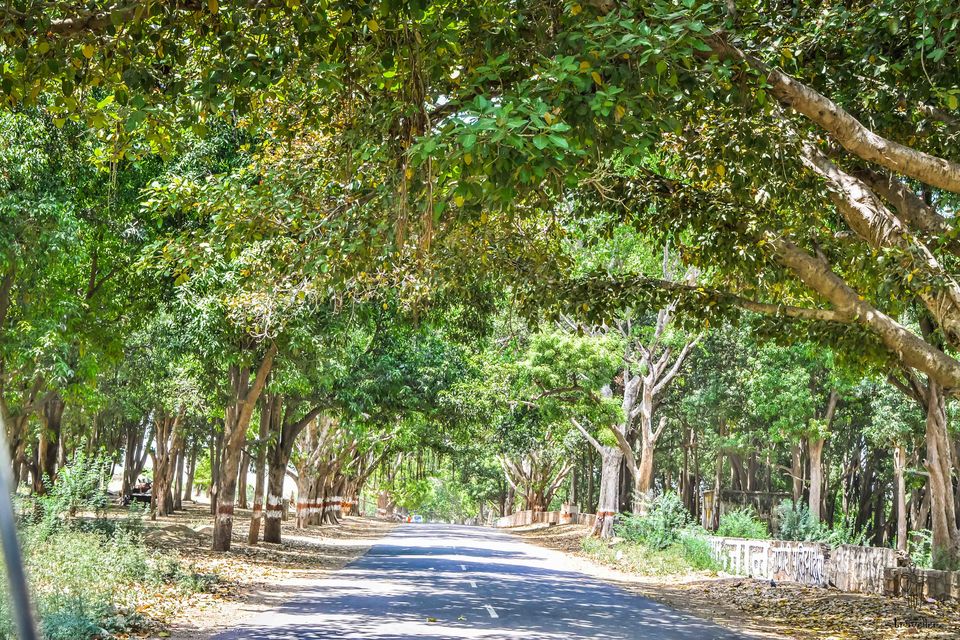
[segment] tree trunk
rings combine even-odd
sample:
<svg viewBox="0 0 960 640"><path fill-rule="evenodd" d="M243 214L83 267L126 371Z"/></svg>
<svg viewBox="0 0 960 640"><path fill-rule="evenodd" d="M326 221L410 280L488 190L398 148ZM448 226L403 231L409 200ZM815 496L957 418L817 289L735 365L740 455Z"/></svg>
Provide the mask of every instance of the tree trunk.
<svg viewBox="0 0 960 640"><path fill-rule="evenodd" d="M586 455L587 481L587 510L593 508L594 504L595 488L594 490L595 480L595 471L593 449L588 446Z"/></svg>
<svg viewBox="0 0 960 640"><path fill-rule="evenodd" d="M262 395L259 437L256 444L254 464L255 468L255 484L252 515L248 537L248 543L252 545L257 544L263 516L263 505L265 489L265 472L266 450L275 423L279 423L280 412L278 408L277 395L266 392Z"/></svg>
<svg viewBox="0 0 960 640"><path fill-rule="evenodd" d="M611 538L613 534L613 523L618 512L619 500L619 480L621 466L623 459L623 454L619 447L603 447L601 451L601 472L600 495L594 530L594 535L598 535L602 538Z"/></svg>
<svg viewBox="0 0 960 640"><path fill-rule="evenodd" d="M252 383L250 379L250 371L245 367L235 364L230 365L229 374L232 390L231 402L225 412L223 443L220 464L220 481L217 488L213 543L213 551L229 551L231 547L235 495L240 463L241 451L255 406L265 385L277 352L276 344L271 344L262 360Z"/></svg>
<svg viewBox="0 0 960 640"><path fill-rule="evenodd" d="M655 441L644 436L641 440L641 450L637 474L634 480L634 490L632 510L634 513L641 514L646 512L648 506L652 499L653 489Z"/></svg>
<svg viewBox="0 0 960 640"><path fill-rule="evenodd" d="M196 444L191 448L187 470L186 480L182 496L182 501L188 501L193 502L193 490L197 458L197 453Z"/></svg>
<svg viewBox="0 0 960 640"><path fill-rule="evenodd" d="M907 521L905 471L906 465L906 453L903 445L897 444L894 448L894 458L893 456L894 469L896 509L897 517L897 530L896 537L898 550L905 551L908 549L908 536Z"/></svg>
<svg viewBox="0 0 960 640"><path fill-rule="evenodd" d="M960 532L957 525L951 472L952 460L947 423L946 404L940 385L931 379L928 383L927 398L926 438L927 454L925 465L929 474L929 486L931 501L933 568L944 570L960 570Z"/></svg>
<svg viewBox="0 0 960 640"><path fill-rule="evenodd" d="M245 447L241 454L237 486L237 507L241 509L248 509L248 504L247 488L248 486L248 477L250 465L250 456Z"/></svg>
<svg viewBox="0 0 960 640"><path fill-rule="evenodd" d="M183 510L182 499L183 477L185 452L182 448L177 452L176 459L175 477L173 493L173 511Z"/></svg>
<svg viewBox="0 0 960 640"><path fill-rule="evenodd" d="M45 493L48 486L55 482L57 464L59 457L59 447L61 439L62 420L65 404L59 393L52 392L43 403L41 417L41 429L38 446L38 472L35 479L34 488L35 492L39 494Z"/></svg>
<svg viewBox="0 0 960 640"><path fill-rule="evenodd" d="M802 452L800 443L795 443L792 447L792 462L791 466L792 484L792 498L795 506L799 504L802 496L803 488L803 477Z"/></svg>
<svg viewBox="0 0 960 640"><path fill-rule="evenodd" d="M810 438L808 441L808 452L810 473L809 510L811 517L817 521L821 521L822 498L821 493L823 485L823 474L822 455L825 442L824 438Z"/></svg>
<svg viewBox="0 0 960 640"><path fill-rule="evenodd" d="M218 426L217 421L211 421L211 428L210 441L211 479L208 494L210 498L210 506L211 514L216 514L217 499L218 487L220 483L221 471L221 448L223 441L223 432L217 429Z"/></svg>

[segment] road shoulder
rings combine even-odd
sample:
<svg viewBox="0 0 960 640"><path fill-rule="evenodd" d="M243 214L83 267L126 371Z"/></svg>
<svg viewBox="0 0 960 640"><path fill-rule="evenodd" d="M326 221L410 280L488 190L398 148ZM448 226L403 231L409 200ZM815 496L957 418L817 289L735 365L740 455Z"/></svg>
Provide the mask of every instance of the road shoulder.
<svg viewBox="0 0 960 640"><path fill-rule="evenodd" d="M556 551L563 556L567 568L585 573L639 595L754 638L889 640L906 637L925 640L943 640L960 637L960 605L929 603L916 610L910 608L904 600L866 594L847 594L834 590L789 583L774 584L737 576L698 574L683 576L652 577L629 574L599 563L584 556L579 542L589 533L589 528L575 525L537 526L502 529L531 544Z"/></svg>
<svg viewBox="0 0 960 640"><path fill-rule="evenodd" d="M342 568L363 555L375 544L391 532L397 524L369 518L345 517L338 526L318 526L299 530L284 522L283 543L250 545L245 542L246 526L235 526L233 549L228 553L210 552L209 535L204 526L186 543L181 535L153 545L175 548L181 559L199 572L218 575L220 581L212 593L198 594L168 613L169 625L167 631L147 637L177 640L205 640L262 612L276 608L315 582ZM176 531L185 525L162 523L158 530Z"/></svg>

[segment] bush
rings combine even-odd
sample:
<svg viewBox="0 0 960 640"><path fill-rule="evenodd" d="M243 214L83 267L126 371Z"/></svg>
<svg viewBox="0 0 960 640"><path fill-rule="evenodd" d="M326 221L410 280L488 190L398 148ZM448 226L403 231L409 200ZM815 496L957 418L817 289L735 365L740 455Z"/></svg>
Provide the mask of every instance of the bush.
<svg viewBox="0 0 960 640"><path fill-rule="evenodd" d="M715 571L719 568L710 555L709 543L694 530L689 530L679 536L677 542L659 550L654 550L640 543L625 542L612 546L606 541L591 537L585 538L582 545L585 554L603 564L636 574L650 576L681 575L696 571Z"/></svg>
<svg viewBox="0 0 960 640"><path fill-rule="evenodd" d="M766 523L759 519L752 508L746 507L723 514L720 518L720 523L715 535L720 536L760 540L770 538Z"/></svg>
<svg viewBox="0 0 960 640"><path fill-rule="evenodd" d="M927 569L932 568L932 532L929 530L916 530L909 533L909 552L911 561L915 567Z"/></svg>
<svg viewBox="0 0 960 640"><path fill-rule="evenodd" d="M682 548L684 558L693 570L706 570L715 571L719 568L717 562L712 558L710 544L703 535L692 529L690 529L680 536L679 544Z"/></svg>
<svg viewBox="0 0 960 640"><path fill-rule="evenodd" d="M644 575L675 575L701 570L716 570L717 566L710 554L710 548L705 531L693 524L692 518L679 496L673 493L666 493L656 498L651 504L648 513L642 516L630 514L620 515L615 526L615 534L626 541L613 547L603 541L591 538L586 539L583 544L584 551L601 562Z"/></svg>
<svg viewBox="0 0 960 640"><path fill-rule="evenodd" d="M776 507L775 512L779 527L778 526L777 539L792 541L820 541L826 536L825 527L813 518L806 504L794 504L792 500L784 500Z"/></svg>
<svg viewBox="0 0 960 640"><path fill-rule="evenodd" d="M60 526L64 521L72 518L82 511L100 512L107 506L108 500L107 488L109 481L110 461L106 458L89 456L79 449L70 462L61 468L54 483L50 483L49 478L45 478L47 494L39 499L43 523L47 530L52 530Z"/></svg>
<svg viewBox="0 0 960 640"><path fill-rule="evenodd" d="M682 532L692 524L692 518L679 496L674 493L665 493L653 501L647 514L643 516L630 514L619 517L615 526L616 535L630 541L641 543L650 548L662 550L678 541Z"/></svg>
<svg viewBox="0 0 960 640"><path fill-rule="evenodd" d="M825 524L814 519L807 505L803 504L796 505L790 500L785 500L776 507L775 512L779 525L777 538L782 540L797 541L810 541L821 542L834 546L844 544L863 545L865 541L865 534L855 530L852 524L845 521L840 523L832 529Z"/></svg>
<svg viewBox="0 0 960 640"><path fill-rule="evenodd" d="M79 453L47 495L37 500L19 500L18 508L22 514L19 525L25 564L41 627L46 640L84 640L109 637L145 629L151 622L135 609L141 603L145 585L169 584L184 592L209 591L217 581L217 576L196 573L192 567L184 567L178 558L150 551L143 545L142 534L143 509L133 505L127 517L121 519L69 517L70 513L98 509L105 496L100 485L94 481L96 465ZM14 638L14 628L4 587L0 585L0 638ZM40 518L34 516L38 508L43 512Z"/></svg>

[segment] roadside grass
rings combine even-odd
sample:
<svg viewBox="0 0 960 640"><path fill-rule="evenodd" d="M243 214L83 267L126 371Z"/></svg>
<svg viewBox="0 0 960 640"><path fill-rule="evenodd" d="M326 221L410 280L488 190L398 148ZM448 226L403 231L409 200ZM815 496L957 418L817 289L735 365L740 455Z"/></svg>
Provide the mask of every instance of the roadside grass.
<svg viewBox="0 0 960 640"><path fill-rule="evenodd" d="M720 567L711 559L707 541L695 535L682 535L679 540L661 549L657 549L642 543L623 540L612 544L607 541L592 537L584 538L582 542L582 549L585 555L597 562L630 573L645 576L657 576L684 575L697 572L716 572Z"/></svg>
<svg viewBox="0 0 960 640"><path fill-rule="evenodd" d="M208 591L217 583L216 576L197 573L174 556L145 548L140 532L108 524L101 527L95 520L73 524L67 523L53 531L43 524L25 523L20 528L26 570L30 580L33 599L43 636L48 640L81 640L91 638L111 638L121 634L152 630L157 624L137 610L145 599L162 589L185 594ZM4 603L0 610L0 638L15 638L14 625L6 593L0 593Z"/></svg>
<svg viewBox="0 0 960 640"><path fill-rule="evenodd" d="M582 549L587 556L599 562L632 573L647 576L681 575L695 572L718 571L720 566L712 559L705 531L694 524L682 501L676 494L667 493L658 497L652 502L644 515L624 514L618 517L614 530L619 539L612 544L608 541L588 537L582 541Z"/></svg>
<svg viewBox="0 0 960 640"><path fill-rule="evenodd" d="M133 508L123 518L107 518L106 510L107 499L100 476L105 465L100 460L79 455L61 470L60 476L44 496L17 497L18 529L33 602L43 637L47 640L109 639L134 632L154 630L158 623L141 612L142 606L158 593L184 595L211 590L217 583L218 577L199 573L182 563L174 551L149 549L144 540L144 510ZM4 578L0 594L0 640L17 638Z"/></svg>

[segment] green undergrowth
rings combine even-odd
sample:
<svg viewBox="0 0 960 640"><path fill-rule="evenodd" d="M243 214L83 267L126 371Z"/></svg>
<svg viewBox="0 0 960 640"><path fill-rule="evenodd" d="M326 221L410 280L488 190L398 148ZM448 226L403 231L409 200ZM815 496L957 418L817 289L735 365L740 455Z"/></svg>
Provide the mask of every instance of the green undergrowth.
<svg viewBox="0 0 960 640"><path fill-rule="evenodd" d="M101 483L91 482L90 467L98 463L81 457L64 469L57 481L43 498L21 498L18 504L19 520L18 525L26 571L29 577L32 597L43 637L47 640L72 640L105 639L151 629L157 624L137 612L137 607L148 597L161 591L186 594L210 590L217 577L199 574L183 564L174 553L148 549L143 542L143 511L134 509L123 519L109 519L96 510L105 503ZM0 612L0 640L16 639L4 577ZM90 508L95 509L93 517L76 516Z"/></svg>
<svg viewBox="0 0 960 640"><path fill-rule="evenodd" d="M706 571L715 571L720 568L711 557L706 531L694 524L690 515L677 495L670 493L658 497L651 504L645 515L622 514L615 525L616 543L594 538L586 538L582 544L585 554L601 563L635 574L652 576L675 575Z"/></svg>
<svg viewBox="0 0 960 640"><path fill-rule="evenodd" d="M682 535L679 541L661 549L651 548L641 543L626 541L611 544L607 541L592 537L583 539L582 548L587 556L601 563L630 573L647 576L683 575L695 572L716 571L720 569L710 556L709 545L705 539L696 535Z"/></svg>

